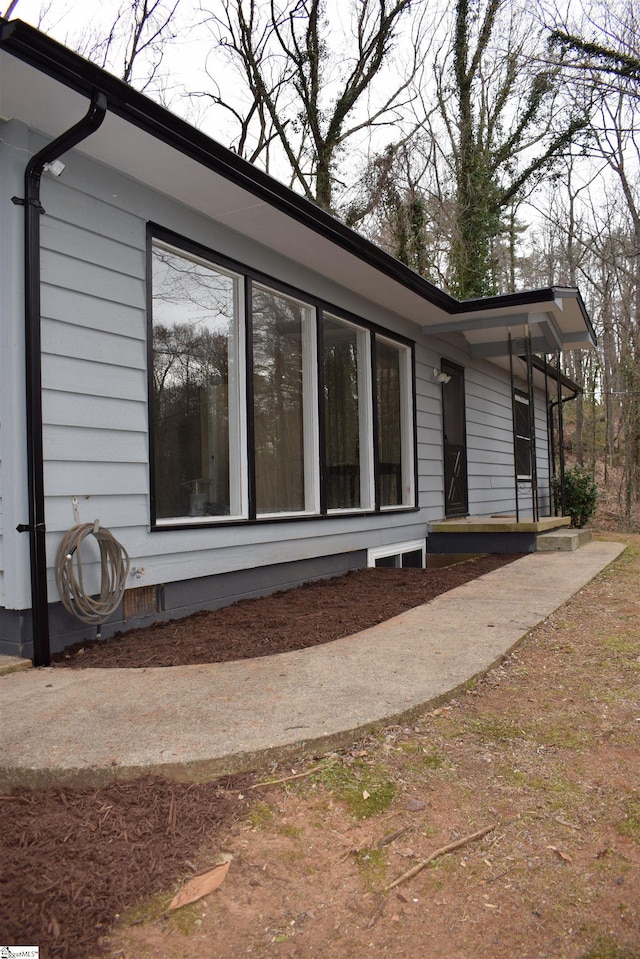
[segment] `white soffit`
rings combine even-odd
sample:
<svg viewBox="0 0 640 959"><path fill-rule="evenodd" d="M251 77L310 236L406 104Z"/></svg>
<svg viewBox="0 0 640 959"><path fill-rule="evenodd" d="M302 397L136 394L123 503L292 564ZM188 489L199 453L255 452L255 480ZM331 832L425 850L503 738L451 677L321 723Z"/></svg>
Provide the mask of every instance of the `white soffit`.
<svg viewBox="0 0 640 959"><path fill-rule="evenodd" d="M307 226L215 172L108 111L101 127L76 148L80 152L178 201L356 293L417 324L422 324L429 318L444 320L447 314L430 302ZM88 99L10 55L0 50L0 118L18 118L29 127L52 138L59 136L82 118L90 107Z"/></svg>

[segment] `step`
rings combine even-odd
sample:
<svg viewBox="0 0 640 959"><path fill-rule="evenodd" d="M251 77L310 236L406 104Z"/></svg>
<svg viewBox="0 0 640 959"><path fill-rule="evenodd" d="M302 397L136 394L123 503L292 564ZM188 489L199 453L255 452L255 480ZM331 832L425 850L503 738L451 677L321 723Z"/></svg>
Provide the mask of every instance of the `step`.
<svg viewBox="0 0 640 959"><path fill-rule="evenodd" d="M590 530L586 529L558 529L537 536L536 543L536 551L573 551L586 544L592 540L592 534Z"/></svg>

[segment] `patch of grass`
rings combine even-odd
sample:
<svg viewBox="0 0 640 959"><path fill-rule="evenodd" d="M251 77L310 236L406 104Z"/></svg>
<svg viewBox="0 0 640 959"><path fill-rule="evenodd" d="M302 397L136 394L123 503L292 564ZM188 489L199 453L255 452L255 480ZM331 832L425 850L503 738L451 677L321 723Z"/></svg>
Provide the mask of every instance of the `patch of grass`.
<svg viewBox="0 0 640 959"><path fill-rule="evenodd" d="M631 654L640 652L640 640L637 631L623 631L602 638L602 642L607 648L616 653L623 654Z"/></svg>
<svg viewBox="0 0 640 959"><path fill-rule="evenodd" d="M273 809L266 803L262 802L258 802L252 808L248 816L248 820L252 827L256 829L267 829L271 826L273 819Z"/></svg>
<svg viewBox="0 0 640 959"><path fill-rule="evenodd" d="M292 839L299 839L303 836L304 830L300 827L285 823L278 825L277 832L284 837Z"/></svg>
<svg viewBox="0 0 640 959"><path fill-rule="evenodd" d="M161 892L150 900L140 904L126 914L122 921L125 926L154 923L165 917L170 920L172 926L185 936L191 934L194 930L195 921L202 917L203 905L202 901L188 904L176 910L167 912L169 905L173 898L173 893Z"/></svg>
<svg viewBox="0 0 640 959"><path fill-rule="evenodd" d="M293 867L302 863L306 860L307 856L306 847L296 847L298 848L284 850L278 854L279 860Z"/></svg>
<svg viewBox="0 0 640 959"><path fill-rule="evenodd" d="M467 724L467 730L478 736L484 743L499 742L507 742L524 738L525 734L516 723L502 716L488 714L484 716L469 720Z"/></svg>
<svg viewBox="0 0 640 959"><path fill-rule="evenodd" d="M555 809L568 815L582 799L582 794L580 788L575 782L560 775L557 775L545 781L544 786L549 804Z"/></svg>
<svg viewBox="0 0 640 959"><path fill-rule="evenodd" d="M594 734L585 729L576 726L573 717L569 717L569 721L565 723L547 724L542 720L535 725L534 739L542 746L570 749L577 749L588 745L594 741Z"/></svg>
<svg viewBox="0 0 640 959"><path fill-rule="evenodd" d="M432 749L430 750L424 750L424 754L422 758L422 764L431 770L435 770L439 769L447 763L446 757L437 750Z"/></svg>
<svg viewBox="0 0 640 959"><path fill-rule="evenodd" d="M609 936L604 936L597 938L592 948L580 958L583 959L640 959L640 952L626 947L619 947Z"/></svg>
<svg viewBox="0 0 640 959"><path fill-rule="evenodd" d="M374 891L382 885L386 881L387 865L387 860L385 851L381 849L365 847L361 849L354 851L352 855L357 865L362 878L365 885L369 891Z"/></svg>
<svg viewBox="0 0 640 959"><path fill-rule="evenodd" d="M399 741L396 745L397 750L403 754L410 753L416 753L420 751L420 744L416 741Z"/></svg>
<svg viewBox="0 0 640 959"><path fill-rule="evenodd" d="M351 814L359 819L369 818L388 809L396 795L396 786L383 766L370 767L363 764L346 765L338 763L326 767L315 774L314 779L334 794L336 798L345 803Z"/></svg>
<svg viewBox="0 0 640 959"><path fill-rule="evenodd" d="M124 925L137 925L143 923L158 921L166 912L167 908L171 901L172 896L164 892L156 895L150 900L138 904L123 916L122 921Z"/></svg>
<svg viewBox="0 0 640 959"><path fill-rule="evenodd" d="M507 765L499 767L498 777L507 785L511 785L522 788L529 786L531 777L526 773L521 770L513 768Z"/></svg>
<svg viewBox="0 0 640 959"><path fill-rule="evenodd" d="M640 799L630 798L624 803L625 813L625 818L615 826L620 835L625 835L633 839L635 842L640 844Z"/></svg>

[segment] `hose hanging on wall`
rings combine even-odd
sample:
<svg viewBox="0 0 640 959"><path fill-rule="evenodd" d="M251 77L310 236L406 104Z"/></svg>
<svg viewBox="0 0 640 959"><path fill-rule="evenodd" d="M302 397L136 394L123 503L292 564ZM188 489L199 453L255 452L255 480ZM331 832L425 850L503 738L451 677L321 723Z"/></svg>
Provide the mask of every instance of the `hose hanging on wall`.
<svg viewBox="0 0 640 959"><path fill-rule="evenodd" d="M104 622L117 608L124 592L131 561L126 550L107 529L102 529L97 519L94 523L77 524L65 533L58 548L55 565L55 579L60 598L67 611L85 623L98 625ZM94 536L98 543L100 553L101 581L100 594L96 599L85 592L82 559L80 549L83 540L90 535Z"/></svg>

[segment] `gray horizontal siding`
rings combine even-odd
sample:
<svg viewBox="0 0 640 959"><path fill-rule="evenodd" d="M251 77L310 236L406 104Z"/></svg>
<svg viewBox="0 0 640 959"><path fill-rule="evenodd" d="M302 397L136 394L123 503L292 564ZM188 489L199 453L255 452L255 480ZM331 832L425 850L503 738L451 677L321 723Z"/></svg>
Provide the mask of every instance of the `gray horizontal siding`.
<svg viewBox="0 0 640 959"><path fill-rule="evenodd" d="M143 340L115 333L98 330L87 330L72 322L62 322L44 317L42 335L42 347L45 354L55 355L76 360L83 359L96 364L138 369L146 367L146 344Z"/></svg>
<svg viewBox="0 0 640 959"><path fill-rule="evenodd" d="M221 229L145 190L79 160L76 191L70 168L63 182L48 182L43 223L43 368L49 581L54 599L53 561L61 533L73 524L72 497L77 497L81 522L99 520L125 545L135 566L146 568L144 577L130 581L132 586L168 582L358 551L426 536L426 516L412 512L365 516L352 515L320 520L150 532L146 352L145 222L152 219L227 252L220 240ZM431 384L437 406L421 399L419 455L426 465L423 485L432 499L441 497L441 480L435 475L440 439L438 428L439 391ZM338 304L354 299L309 273L309 288ZM93 546L87 542L86 575L98 578ZM387 317L390 328L407 333L406 324ZM380 320L367 309L361 301L361 316ZM240 257L252 265L251 248Z"/></svg>
<svg viewBox="0 0 640 959"><path fill-rule="evenodd" d="M73 522L72 497L78 497L81 521L101 520L128 549L133 565L147 569L142 579L132 579L131 586L180 581L274 564L309 561L318 557L345 554L425 537L427 521L442 517L444 506L442 461L441 388L432 374L444 355L466 367L467 409L471 503L475 513L513 509L513 449L508 375L484 363L473 369L457 338L454 345L426 341L404 321L328 283L322 277L278 260L272 252L247 243L191 212L77 156L61 182L47 181L43 225L43 365L49 581L55 599L52 563L60 536ZM416 417L419 512L390 513L377 516L347 515L325 519L150 532L146 352L145 237L149 219L282 278L398 332L416 336ZM97 566L89 559L86 570L97 575Z"/></svg>
<svg viewBox="0 0 640 959"><path fill-rule="evenodd" d="M128 431L142 432L146 435L148 429L147 408L146 399L135 402L118 397L98 396L86 396L81 403L69 401L68 391L49 389L46 398L48 419L51 424L59 425L63 424L73 427L88 427L96 430L113 429L115 424L124 423Z"/></svg>

